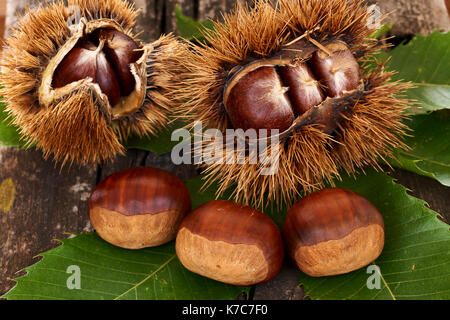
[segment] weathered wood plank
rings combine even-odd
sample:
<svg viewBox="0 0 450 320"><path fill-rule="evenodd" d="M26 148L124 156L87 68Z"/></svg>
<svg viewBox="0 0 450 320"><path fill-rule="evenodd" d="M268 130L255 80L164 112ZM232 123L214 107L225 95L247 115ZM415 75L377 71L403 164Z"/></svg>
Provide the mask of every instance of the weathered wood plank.
<svg viewBox="0 0 450 320"><path fill-rule="evenodd" d="M254 2L254 0L213 0L207 1L199 0L198 11L196 18L203 20L210 19L221 18L222 14L231 11L235 8L237 2L243 4L247 4L252 5Z"/></svg>
<svg viewBox="0 0 450 320"><path fill-rule="evenodd" d="M450 18L447 13L445 0L430 0L426 1L420 0L365 0L369 4L377 4L381 10L382 14L389 14L384 23L389 24L394 23L391 33L397 36L403 36L419 34L419 33L428 34L438 29L445 31L450 31Z"/></svg>
<svg viewBox="0 0 450 320"><path fill-rule="evenodd" d="M143 11L138 21L138 30L144 30L144 34L141 38L146 41L156 40L162 33L172 33L179 34L176 23L175 8L177 4L184 14L190 17L203 20L208 19L220 18L221 14L234 8L236 0L166 0L134 0L135 6ZM237 0L242 3L247 2L252 4L253 0Z"/></svg>
<svg viewBox="0 0 450 320"><path fill-rule="evenodd" d="M58 245L53 239L67 237L67 232L80 232L92 230L87 213L87 201L90 193L96 184L97 176L97 167L91 168L68 167L61 169L51 161L44 161L41 152L34 150L25 151L12 148L0 148L0 181L5 189L0 192L0 202L10 201L11 206L7 205L0 206L0 240L2 244L0 255L0 294L6 292L14 283L9 280L19 270L37 261L34 257L41 252L51 249ZM7 0L6 21L6 27L15 24L17 20L17 15L23 14L25 7L35 8L43 1L31 0Z"/></svg>
<svg viewBox="0 0 450 320"><path fill-rule="evenodd" d="M180 5L179 6L184 14L191 17L195 17L197 14L197 10L196 12L197 5L195 0L172 0L168 1L165 1L166 6L165 9L165 15L166 19L165 24L165 28L162 33L168 33L173 32L178 34L178 32L175 11L176 5Z"/></svg>
<svg viewBox="0 0 450 320"><path fill-rule="evenodd" d="M145 166L158 168L166 170L174 174L184 181L189 180L187 179L192 179L198 176L198 173L195 166L191 165L176 165L172 162L170 154L159 156L153 153L149 153L147 157L145 162Z"/></svg>
<svg viewBox="0 0 450 320"><path fill-rule="evenodd" d="M198 173L195 166L189 165L174 165L170 158L170 154L162 155L157 155L157 154L140 150L128 150L126 155L118 157L115 161L105 164L100 168L99 177L101 181L110 175L119 171L142 166L158 168L163 169L176 175L181 179L185 181L196 177Z"/></svg>
<svg viewBox="0 0 450 320"><path fill-rule="evenodd" d="M213 0L209 1L199 1L198 12L198 18L201 19L213 19L217 17L220 17L221 14L231 9L233 9L235 2L236 1L230 0Z"/></svg>
<svg viewBox="0 0 450 320"><path fill-rule="evenodd" d="M195 9L196 7L195 0L135 0L134 2L137 8L141 9L141 15L138 20L137 26L137 30L143 30L144 32L141 38L146 41L152 41L157 39L162 34L173 32L177 33L175 10L176 5L179 5L184 14L193 17L195 16Z"/></svg>
<svg viewBox="0 0 450 320"><path fill-rule="evenodd" d="M286 257L283 267L280 273L272 280L266 283L256 286L254 291L253 300L304 300L304 290L299 285L299 272L295 265Z"/></svg>
<svg viewBox="0 0 450 320"><path fill-rule="evenodd" d="M67 238L67 232L86 232L92 230L88 216L87 203L88 198L96 182L96 168L82 168L76 167L62 169L51 161L43 160L41 152L35 150L23 151L13 148L6 148L0 147L0 154L0 269L0 296L13 286L13 282L9 280L19 270L36 262L35 255L57 246L56 238Z"/></svg>
<svg viewBox="0 0 450 320"><path fill-rule="evenodd" d="M141 14L138 19L136 31L144 31L140 38L144 41L152 41L157 39L163 31L163 17L160 13L162 12L164 1L156 0L152 0L148 1L144 0L135 0L134 2L137 8L141 9Z"/></svg>

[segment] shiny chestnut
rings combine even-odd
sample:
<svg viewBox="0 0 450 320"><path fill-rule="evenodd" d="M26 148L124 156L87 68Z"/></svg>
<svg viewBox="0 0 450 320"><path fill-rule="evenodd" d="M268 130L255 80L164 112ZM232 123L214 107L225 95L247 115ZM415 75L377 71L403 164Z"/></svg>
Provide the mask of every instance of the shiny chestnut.
<svg viewBox="0 0 450 320"><path fill-rule="evenodd" d="M287 251L300 269L305 273L313 277L330 276L348 273L366 266L378 258L383 250L385 234L383 217L374 205L357 193L345 189L333 188L316 192L298 201L290 210L283 227L283 235Z"/></svg>
<svg viewBox="0 0 450 320"><path fill-rule="evenodd" d="M277 275L281 269L284 253L281 235L277 227L271 219L264 214L250 207L241 205L228 201L211 201L199 207L187 216L181 225L176 240L176 252L182 264L190 271L221 282L241 286L247 286L268 281Z"/></svg>
<svg viewBox="0 0 450 320"><path fill-rule="evenodd" d="M302 50L296 47L286 48L285 52L272 58L252 62L241 68L228 80L223 96L225 109L232 124L235 129L266 129L270 132L275 129L284 132L288 131L297 119L315 112L310 109L316 109L328 98L340 98L352 91L357 90L360 85L361 77L359 64L347 45L343 42L337 41L322 46L323 50ZM290 51L304 52L305 56L301 59L291 59L283 56ZM327 116L323 116L316 120L326 126Z"/></svg>
<svg viewBox="0 0 450 320"><path fill-rule="evenodd" d="M110 176L100 183L89 198L89 213L92 224L99 236L113 245L129 249L138 249L162 245L175 239L178 228L182 220L191 209L191 201L189 192L183 182L177 177L161 169L142 167L119 172Z"/></svg>
<svg viewBox="0 0 450 320"><path fill-rule="evenodd" d="M88 78L92 79L92 82L98 84L103 94L107 96L111 106L114 107L118 104L121 98L130 96L135 88L136 81L131 69L132 64L138 61L143 52L135 41L129 36L115 29L101 28L80 39L74 47L66 56L55 71L53 82L53 88L61 88L74 82Z"/></svg>

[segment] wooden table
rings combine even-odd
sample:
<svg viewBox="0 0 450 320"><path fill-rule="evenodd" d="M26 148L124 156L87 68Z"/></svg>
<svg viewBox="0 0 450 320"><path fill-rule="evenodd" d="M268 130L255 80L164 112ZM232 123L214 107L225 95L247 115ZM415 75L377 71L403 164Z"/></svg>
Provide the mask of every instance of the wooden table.
<svg viewBox="0 0 450 320"><path fill-rule="evenodd" d="M115 161L98 167L85 167L61 168L50 160L46 162L39 151L0 147L0 183L7 181L10 190L12 184L15 192L13 205L4 213L0 208L0 295L9 290L15 283L10 280L17 271L38 261L35 256L41 252L54 248L57 244L53 239L66 237L66 232L80 233L92 231L87 211L87 200L91 192L98 182L110 174L119 170L143 165L163 168L173 172L182 178L195 177L195 169L191 167L172 165L169 156L158 157L152 153L130 149L126 156L120 157ZM155 39L162 33L176 30L174 13L175 3L179 3L187 15L201 19L215 16L218 12L232 8L234 0L178 0L155 1L135 0L136 4L144 10L138 25L145 30L145 40ZM429 202L432 209L438 211L450 222L450 188L444 187L434 180L402 171L395 171L391 174L411 190L412 194ZM303 291L298 286L298 273L290 263L286 262L285 268L275 280L252 289L251 299L303 299ZM19 12L27 4L35 5L38 1L34 0L8 0L8 5L14 6L14 10ZM6 22L13 23L15 19L11 15Z"/></svg>

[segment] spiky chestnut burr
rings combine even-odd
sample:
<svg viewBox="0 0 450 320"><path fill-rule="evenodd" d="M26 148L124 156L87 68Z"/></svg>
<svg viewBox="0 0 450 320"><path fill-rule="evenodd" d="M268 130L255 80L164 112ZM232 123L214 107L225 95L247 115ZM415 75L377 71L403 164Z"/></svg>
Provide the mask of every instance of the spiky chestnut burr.
<svg viewBox="0 0 450 320"><path fill-rule="evenodd" d="M164 36L150 44L141 43L136 37L133 30L138 12L131 3L120 0L103 1L97 0L69 0L67 5L60 1L27 11L7 38L0 64L2 68L0 82L3 86L0 93L8 101L7 111L29 146L35 143L43 152L46 158L53 155L55 160L64 163L97 163L113 158L118 154L125 153L121 142L133 134L141 136L153 135L165 127L173 101L171 92L177 89L177 76L182 68L178 65L185 46L173 36ZM74 7L79 12L80 20L69 24Z"/></svg>
<svg viewBox="0 0 450 320"><path fill-rule="evenodd" d="M208 128L216 128L224 132L228 129L276 129L280 131L279 142L269 144L268 151L279 149L278 172L274 175L262 175L261 171L265 166L263 162L253 163L249 152L224 147L223 160L203 166L209 183L217 181L219 185L218 194L222 194L227 188L234 187L234 200L258 207L273 200L289 203L303 192L309 193L319 189L339 175L341 171L353 174L357 168L368 166L380 169L378 162L392 155L392 148L405 147L402 138L408 128L402 123L410 103L400 95L410 85L389 81L392 74L384 70L383 65L374 58L374 52L383 46L367 36L372 32L367 25L369 13L361 0L344 1L338 0L280 0L276 8L267 0L259 0L253 9L237 5L234 13L226 14L223 22L216 22L214 28L206 33L207 44L194 45L184 61L188 71L184 76L186 84L183 98L187 101L179 111L179 117L193 121L202 121ZM212 142L204 139L203 148L211 148ZM237 164L230 164L228 159L238 159ZM378 67L370 69L368 63L375 63Z"/></svg>

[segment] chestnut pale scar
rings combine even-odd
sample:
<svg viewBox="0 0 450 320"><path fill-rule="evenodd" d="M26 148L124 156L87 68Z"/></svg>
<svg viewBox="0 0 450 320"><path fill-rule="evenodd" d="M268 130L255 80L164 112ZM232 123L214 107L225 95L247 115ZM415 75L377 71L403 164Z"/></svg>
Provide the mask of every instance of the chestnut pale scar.
<svg viewBox="0 0 450 320"><path fill-rule="evenodd" d="M355 230L343 238L338 240L331 240L313 245L309 246L297 246L294 255L298 265L302 271L311 276L317 277L344 274L361 268L373 262L374 258L380 255L384 246L384 229L379 225L375 224L364 227Z"/></svg>
<svg viewBox="0 0 450 320"><path fill-rule="evenodd" d="M183 217L174 210L168 211L163 211L156 214L148 215L144 215L126 216L118 212L98 207L90 210L90 218L98 233L105 241L112 243L120 247L130 249L159 246L175 239L178 227Z"/></svg>
<svg viewBox="0 0 450 320"><path fill-rule="evenodd" d="M272 220L264 214L252 208L228 201L211 201L202 205L189 214L182 223L176 241L176 250L181 262L191 271L225 283L244 286L264 282L269 280L276 276L280 270L284 256L284 249L280 232Z"/></svg>

